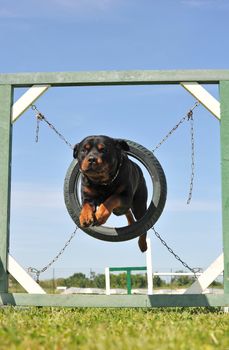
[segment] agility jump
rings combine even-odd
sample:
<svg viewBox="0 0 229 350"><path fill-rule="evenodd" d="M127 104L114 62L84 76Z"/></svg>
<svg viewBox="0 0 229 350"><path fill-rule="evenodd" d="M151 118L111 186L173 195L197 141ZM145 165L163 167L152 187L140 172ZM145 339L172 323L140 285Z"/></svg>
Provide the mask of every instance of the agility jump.
<svg viewBox="0 0 229 350"><path fill-rule="evenodd" d="M52 73L4 74L0 75L0 143L1 147L0 164L1 173L0 190L0 257L1 261L0 270L0 295L2 304L18 305L83 306L140 307L173 306L229 306L229 277L228 273L229 257L229 206L227 205L229 196L229 169L227 160L229 156L229 71L206 71L144 71L110 72ZM10 217L9 207L10 199L10 189L11 137L11 131L12 123L28 108L32 105L35 100L51 86L85 86L108 85L125 85L180 84L190 92L215 116L221 120L222 182L222 200L224 271L224 295L192 295L188 294L182 295L121 296L55 296L38 294L34 295L19 293L12 294L8 292L8 253L9 249ZM13 87L30 87L24 101L20 100L12 106ZM220 84L220 105L200 84ZM218 271L222 268L221 262Z"/></svg>

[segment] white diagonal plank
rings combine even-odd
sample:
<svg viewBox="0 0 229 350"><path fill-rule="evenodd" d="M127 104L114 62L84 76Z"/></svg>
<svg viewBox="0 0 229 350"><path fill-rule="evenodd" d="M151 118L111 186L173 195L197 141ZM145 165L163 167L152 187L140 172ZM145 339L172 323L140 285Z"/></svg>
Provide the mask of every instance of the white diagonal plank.
<svg viewBox="0 0 229 350"><path fill-rule="evenodd" d="M202 273L201 276L183 293L186 294L200 294L207 288L208 288L211 283L223 272L224 268L224 257L223 253Z"/></svg>
<svg viewBox="0 0 229 350"><path fill-rule="evenodd" d="M41 288L39 284L35 282L33 278L24 270L10 254L8 254L8 271L18 282L29 294L46 294L46 292Z"/></svg>
<svg viewBox="0 0 229 350"><path fill-rule="evenodd" d="M49 85L35 85L30 88L13 104L12 109L12 123L16 121L35 101L51 86Z"/></svg>
<svg viewBox="0 0 229 350"><path fill-rule="evenodd" d="M180 84L188 91L207 109L218 119L220 120L220 104L218 100L214 97L204 88L198 83L196 82L181 82Z"/></svg>

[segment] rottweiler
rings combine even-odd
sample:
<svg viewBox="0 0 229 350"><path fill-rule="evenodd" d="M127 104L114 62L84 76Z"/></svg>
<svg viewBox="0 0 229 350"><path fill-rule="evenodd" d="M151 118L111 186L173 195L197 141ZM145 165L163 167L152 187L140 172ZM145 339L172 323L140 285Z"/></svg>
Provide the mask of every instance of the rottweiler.
<svg viewBox="0 0 229 350"><path fill-rule="evenodd" d="M138 165L128 158L127 152L129 149L127 142L121 139L116 139L103 135L87 136L79 143L74 146L73 155L78 161L82 176L81 187L82 208L79 219L81 227L87 227L95 225L104 225L112 212L116 215L126 215L127 219L129 225L143 216L147 209L147 189L145 180L141 169ZM144 253L147 249L146 238L147 232L143 232L140 236L138 242L140 250Z"/></svg>

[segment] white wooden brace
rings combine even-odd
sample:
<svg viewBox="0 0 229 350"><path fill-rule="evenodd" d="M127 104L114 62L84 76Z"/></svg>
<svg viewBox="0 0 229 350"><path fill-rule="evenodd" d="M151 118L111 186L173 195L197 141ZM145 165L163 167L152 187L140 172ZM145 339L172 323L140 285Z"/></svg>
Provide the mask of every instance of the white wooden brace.
<svg viewBox="0 0 229 350"><path fill-rule="evenodd" d="M220 104L218 100L214 97L204 88L199 84L196 82L181 82L180 84L196 98L203 106L207 109L218 119L220 119Z"/></svg>
<svg viewBox="0 0 229 350"><path fill-rule="evenodd" d="M223 253L202 273L201 276L183 293L186 294L200 294L207 288L208 288L211 283L223 272L224 268L224 258Z"/></svg>
<svg viewBox="0 0 229 350"><path fill-rule="evenodd" d="M8 271L18 282L29 294L46 294L46 292L42 289L40 285L36 283L32 277L24 270L10 254L8 254Z"/></svg>
<svg viewBox="0 0 229 350"><path fill-rule="evenodd" d="M29 89L13 104L12 109L12 123L16 121L35 101L51 86L49 85L34 85Z"/></svg>

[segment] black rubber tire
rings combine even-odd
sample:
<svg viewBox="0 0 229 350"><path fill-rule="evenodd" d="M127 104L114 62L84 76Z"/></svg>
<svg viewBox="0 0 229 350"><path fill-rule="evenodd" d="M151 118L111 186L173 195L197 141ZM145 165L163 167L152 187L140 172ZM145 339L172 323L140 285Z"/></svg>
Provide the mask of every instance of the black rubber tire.
<svg viewBox="0 0 229 350"><path fill-rule="evenodd" d="M92 226L88 228L80 227L79 218L81 207L77 192L77 187L80 176L79 165L77 160L73 160L67 171L64 183L64 194L65 204L69 213L75 224L92 237L105 241L109 241L116 242L129 240L137 237L146 231L147 231L154 225L161 215L165 205L167 192L167 186L164 172L159 162L153 154L147 149L134 141L125 140L131 149L127 153L142 163L147 170L151 178L153 186L153 191L152 198L146 213L142 218L131 225L117 228L102 226Z"/></svg>

